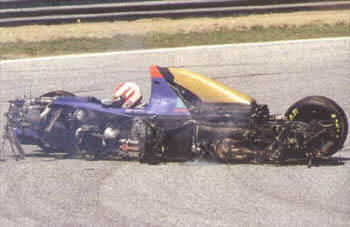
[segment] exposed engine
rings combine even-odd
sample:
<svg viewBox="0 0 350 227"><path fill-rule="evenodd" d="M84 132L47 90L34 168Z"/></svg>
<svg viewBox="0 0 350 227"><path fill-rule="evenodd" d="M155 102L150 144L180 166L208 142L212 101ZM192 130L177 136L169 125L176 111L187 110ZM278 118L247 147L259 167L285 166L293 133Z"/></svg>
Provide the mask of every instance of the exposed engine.
<svg viewBox="0 0 350 227"><path fill-rule="evenodd" d="M79 152L87 159L91 160L97 158L104 158L121 160L139 159L143 152L145 144L146 126L144 122L140 119L136 118L132 120L123 122L118 122L96 125L90 125L84 124L76 130L75 136L76 136Z"/></svg>

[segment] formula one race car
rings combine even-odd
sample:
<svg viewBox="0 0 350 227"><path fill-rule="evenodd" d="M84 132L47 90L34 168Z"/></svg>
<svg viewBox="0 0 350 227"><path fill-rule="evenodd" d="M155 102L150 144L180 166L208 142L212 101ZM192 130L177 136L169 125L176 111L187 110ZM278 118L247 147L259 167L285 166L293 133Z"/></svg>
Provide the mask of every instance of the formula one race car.
<svg viewBox="0 0 350 227"><path fill-rule="evenodd" d="M221 162L246 162L279 163L290 160L309 160L309 165L313 159L326 159L342 148L348 133L348 124L345 112L333 101L323 96L312 96L304 98L292 105L284 115L270 115L267 105L260 105L252 98L204 76L179 68L167 68L152 66L150 70L152 87L150 103L132 108L126 108L92 97L78 97L66 91L53 91L33 99L21 98L10 101L9 111L5 114L7 118L4 135L9 140L12 147L23 155L22 144L38 145L46 152L67 152L80 155L89 160L98 159L137 160L149 163L155 163L163 161L184 161L209 157Z"/></svg>

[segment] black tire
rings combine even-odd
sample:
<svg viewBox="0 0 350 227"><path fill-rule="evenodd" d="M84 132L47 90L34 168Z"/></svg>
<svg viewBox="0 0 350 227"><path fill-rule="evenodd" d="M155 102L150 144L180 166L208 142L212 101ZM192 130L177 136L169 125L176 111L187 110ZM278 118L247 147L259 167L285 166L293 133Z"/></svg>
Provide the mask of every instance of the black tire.
<svg viewBox="0 0 350 227"><path fill-rule="evenodd" d="M308 123L314 120L322 120L329 121L333 122L335 127L336 133L336 138L332 138L331 142L335 144L327 150L326 156L330 156L332 155L342 148L346 140L348 133L348 123L347 118L343 110L337 103L330 99L326 97L320 96L310 96L302 99L298 101L290 107L287 111L285 115L289 120L294 121L299 121ZM324 143L326 141L320 141L320 143Z"/></svg>
<svg viewBox="0 0 350 227"><path fill-rule="evenodd" d="M72 93L66 91L60 90L55 90L57 91L52 91L45 93L39 97L72 97L76 96Z"/></svg>

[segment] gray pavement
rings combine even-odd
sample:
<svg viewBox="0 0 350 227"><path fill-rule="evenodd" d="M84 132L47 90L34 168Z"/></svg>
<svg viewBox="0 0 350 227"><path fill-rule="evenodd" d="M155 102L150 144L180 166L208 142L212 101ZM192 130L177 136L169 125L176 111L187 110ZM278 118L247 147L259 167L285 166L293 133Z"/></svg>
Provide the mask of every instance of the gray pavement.
<svg viewBox="0 0 350 227"><path fill-rule="evenodd" d="M24 150L29 154L26 160L15 162L9 151L5 151L6 162L0 162L0 224L35 226L42 225L65 226L122 225L141 226L194 226L247 226L263 225L312 226L346 226L350 224L350 160L345 161L345 165L315 167L310 169L302 165L281 166L240 164L236 165L224 165L202 162L175 163L152 166L131 162L70 160L37 155L36 148L29 147ZM193 71L212 77L252 96L260 103L268 104L272 113L284 113L289 106L299 99L309 95L323 95L335 100L350 116L350 38L326 40L237 45L217 47L183 48L170 50L136 51L105 54L19 61L2 61L0 67L0 127L5 120L2 116L7 107L4 101L31 92L34 97L49 90L63 89L83 95L93 95L101 98L110 96L115 85L123 81L137 81L141 86L147 100L150 92L148 69L150 65L171 66L182 66ZM350 158L349 141L337 156L346 159Z"/></svg>

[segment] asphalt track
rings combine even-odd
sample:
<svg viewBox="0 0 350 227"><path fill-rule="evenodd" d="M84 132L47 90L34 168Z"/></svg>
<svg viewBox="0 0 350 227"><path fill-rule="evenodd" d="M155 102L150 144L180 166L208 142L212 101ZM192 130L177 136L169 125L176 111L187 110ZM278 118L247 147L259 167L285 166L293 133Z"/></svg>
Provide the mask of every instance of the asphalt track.
<svg viewBox="0 0 350 227"><path fill-rule="evenodd" d="M0 225L5 226L150 226L250 226L254 225L279 226L350 226L350 150L348 141L344 149L335 156L344 163L339 165L326 165L310 168L299 164L286 166L245 164L225 165L208 162L195 162L148 165L135 162L97 161L90 162L76 159L63 159L58 156L44 156L37 152L37 148L29 147L25 149L29 156L24 160L16 162L7 148L3 155L5 162L0 162ZM283 113L293 103L304 96L321 95L334 99L350 116L350 38L219 46L213 47L187 48L141 51L8 61L1 62L0 98L1 126L4 122L3 114L8 105L3 101L25 94L35 96L49 90L60 89L77 92L81 95L93 95L101 98L110 96L115 85L123 81L137 81L148 98L150 91L148 71L149 65L172 66L181 66L212 77L253 96L260 103L268 103L272 113Z"/></svg>

